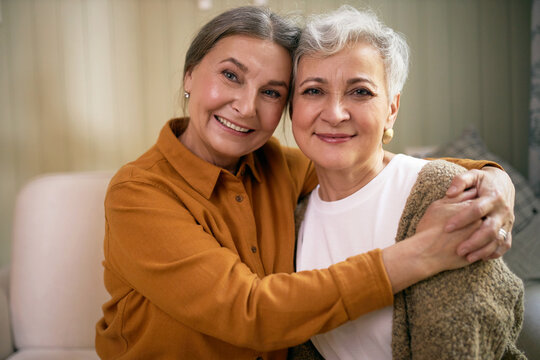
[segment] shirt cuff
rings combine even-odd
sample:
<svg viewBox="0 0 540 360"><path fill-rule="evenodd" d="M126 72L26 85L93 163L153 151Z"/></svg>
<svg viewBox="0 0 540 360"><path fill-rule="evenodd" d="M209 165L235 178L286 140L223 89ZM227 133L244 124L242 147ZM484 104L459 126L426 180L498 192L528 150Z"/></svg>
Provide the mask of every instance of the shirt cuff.
<svg viewBox="0 0 540 360"><path fill-rule="evenodd" d="M392 288L383 263L381 249L376 249L367 253L358 255L350 258L329 268L332 274L335 279L350 321L362 315L382 308L393 304L393 297Z"/></svg>

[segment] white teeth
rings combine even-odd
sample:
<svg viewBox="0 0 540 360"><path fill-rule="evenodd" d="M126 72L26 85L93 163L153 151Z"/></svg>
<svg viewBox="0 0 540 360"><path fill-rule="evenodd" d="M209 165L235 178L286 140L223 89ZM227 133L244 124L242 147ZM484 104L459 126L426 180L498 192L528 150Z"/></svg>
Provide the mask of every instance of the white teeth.
<svg viewBox="0 0 540 360"><path fill-rule="evenodd" d="M236 125L218 116L216 116L216 118L219 122L227 127L232 129L236 131L246 133L250 131L250 129L243 128Z"/></svg>

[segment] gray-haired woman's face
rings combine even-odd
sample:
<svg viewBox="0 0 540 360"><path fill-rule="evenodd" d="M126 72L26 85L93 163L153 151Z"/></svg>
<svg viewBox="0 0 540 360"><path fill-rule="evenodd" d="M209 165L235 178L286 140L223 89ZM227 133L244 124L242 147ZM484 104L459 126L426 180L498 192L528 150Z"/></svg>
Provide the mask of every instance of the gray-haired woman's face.
<svg viewBox="0 0 540 360"><path fill-rule="evenodd" d="M390 101L387 94L384 64L379 52L368 43L361 42L352 47L348 47L336 54L328 57L303 56L299 61L292 106L292 128L297 143L301 150L320 167L328 169L353 170L368 164L379 156L382 151L382 136L385 129L391 128L395 120L399 106L399 95Z"/></svg>

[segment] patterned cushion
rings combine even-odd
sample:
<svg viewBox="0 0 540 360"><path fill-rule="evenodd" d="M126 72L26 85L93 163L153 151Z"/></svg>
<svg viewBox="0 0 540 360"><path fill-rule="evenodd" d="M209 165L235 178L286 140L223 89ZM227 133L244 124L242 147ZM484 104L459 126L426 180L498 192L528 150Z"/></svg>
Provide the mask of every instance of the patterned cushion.
<svg viewBox="0 0 540 360"><path fill-rule="evenodd" d="M512 247L503 257L509 268L523 280L540 280L540 222L540 214L535 216L529 224L520 232L516 234L513 233L512 243Z"/></svg>
<svg viewBox="0 0 540 360"><path fill-rule="evenodd" d="M486 147L477 131L473 128L467 128L458 139L439 148L427 156L432 157L450 157L491 160L496 162L502 166L511 178L514 184L516 192L515 203L515 222L512 233L515 235L524 229L532 220L540 210L540 199L536 198L532 189L527 180L514 168L507 162L489 151Z"/></svg>
<svg viewBox="0 0 540 360"><path fill-rule="evenodd" d="M540 213L540 199L536 198L532 189L527 180L514 168L507 162L489 151L475 128L467 128L458 139L439 148L426 157L451 157L492 160L500 164L510 176L514 184L516 192L514 212L515 212L515 222L512 232L512 247L504 256L505 261L516 274L524 280L540 279Z"/></svg>

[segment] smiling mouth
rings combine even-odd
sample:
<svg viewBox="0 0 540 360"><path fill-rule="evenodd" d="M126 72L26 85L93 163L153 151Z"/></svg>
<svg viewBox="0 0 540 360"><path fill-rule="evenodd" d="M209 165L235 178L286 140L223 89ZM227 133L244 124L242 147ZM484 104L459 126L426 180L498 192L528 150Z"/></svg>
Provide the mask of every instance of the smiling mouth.
<svg viewBox="0 0 540 360"><path fill-rule="evenodd" d="M332 143L340 143L345 142L349 140L354 137L354 135L340 134L317 133L316 133L314 134L321 140L325 142Z"/></svg>
<svg viewBox="0 0 540 360"><path fill-rule="evenodd" d="M243 133L247 133L253 131L252 129L249 129L241 127L232 123L227 120L216 115L214 116L218 122L226 127L239 132Z"/></svg>

